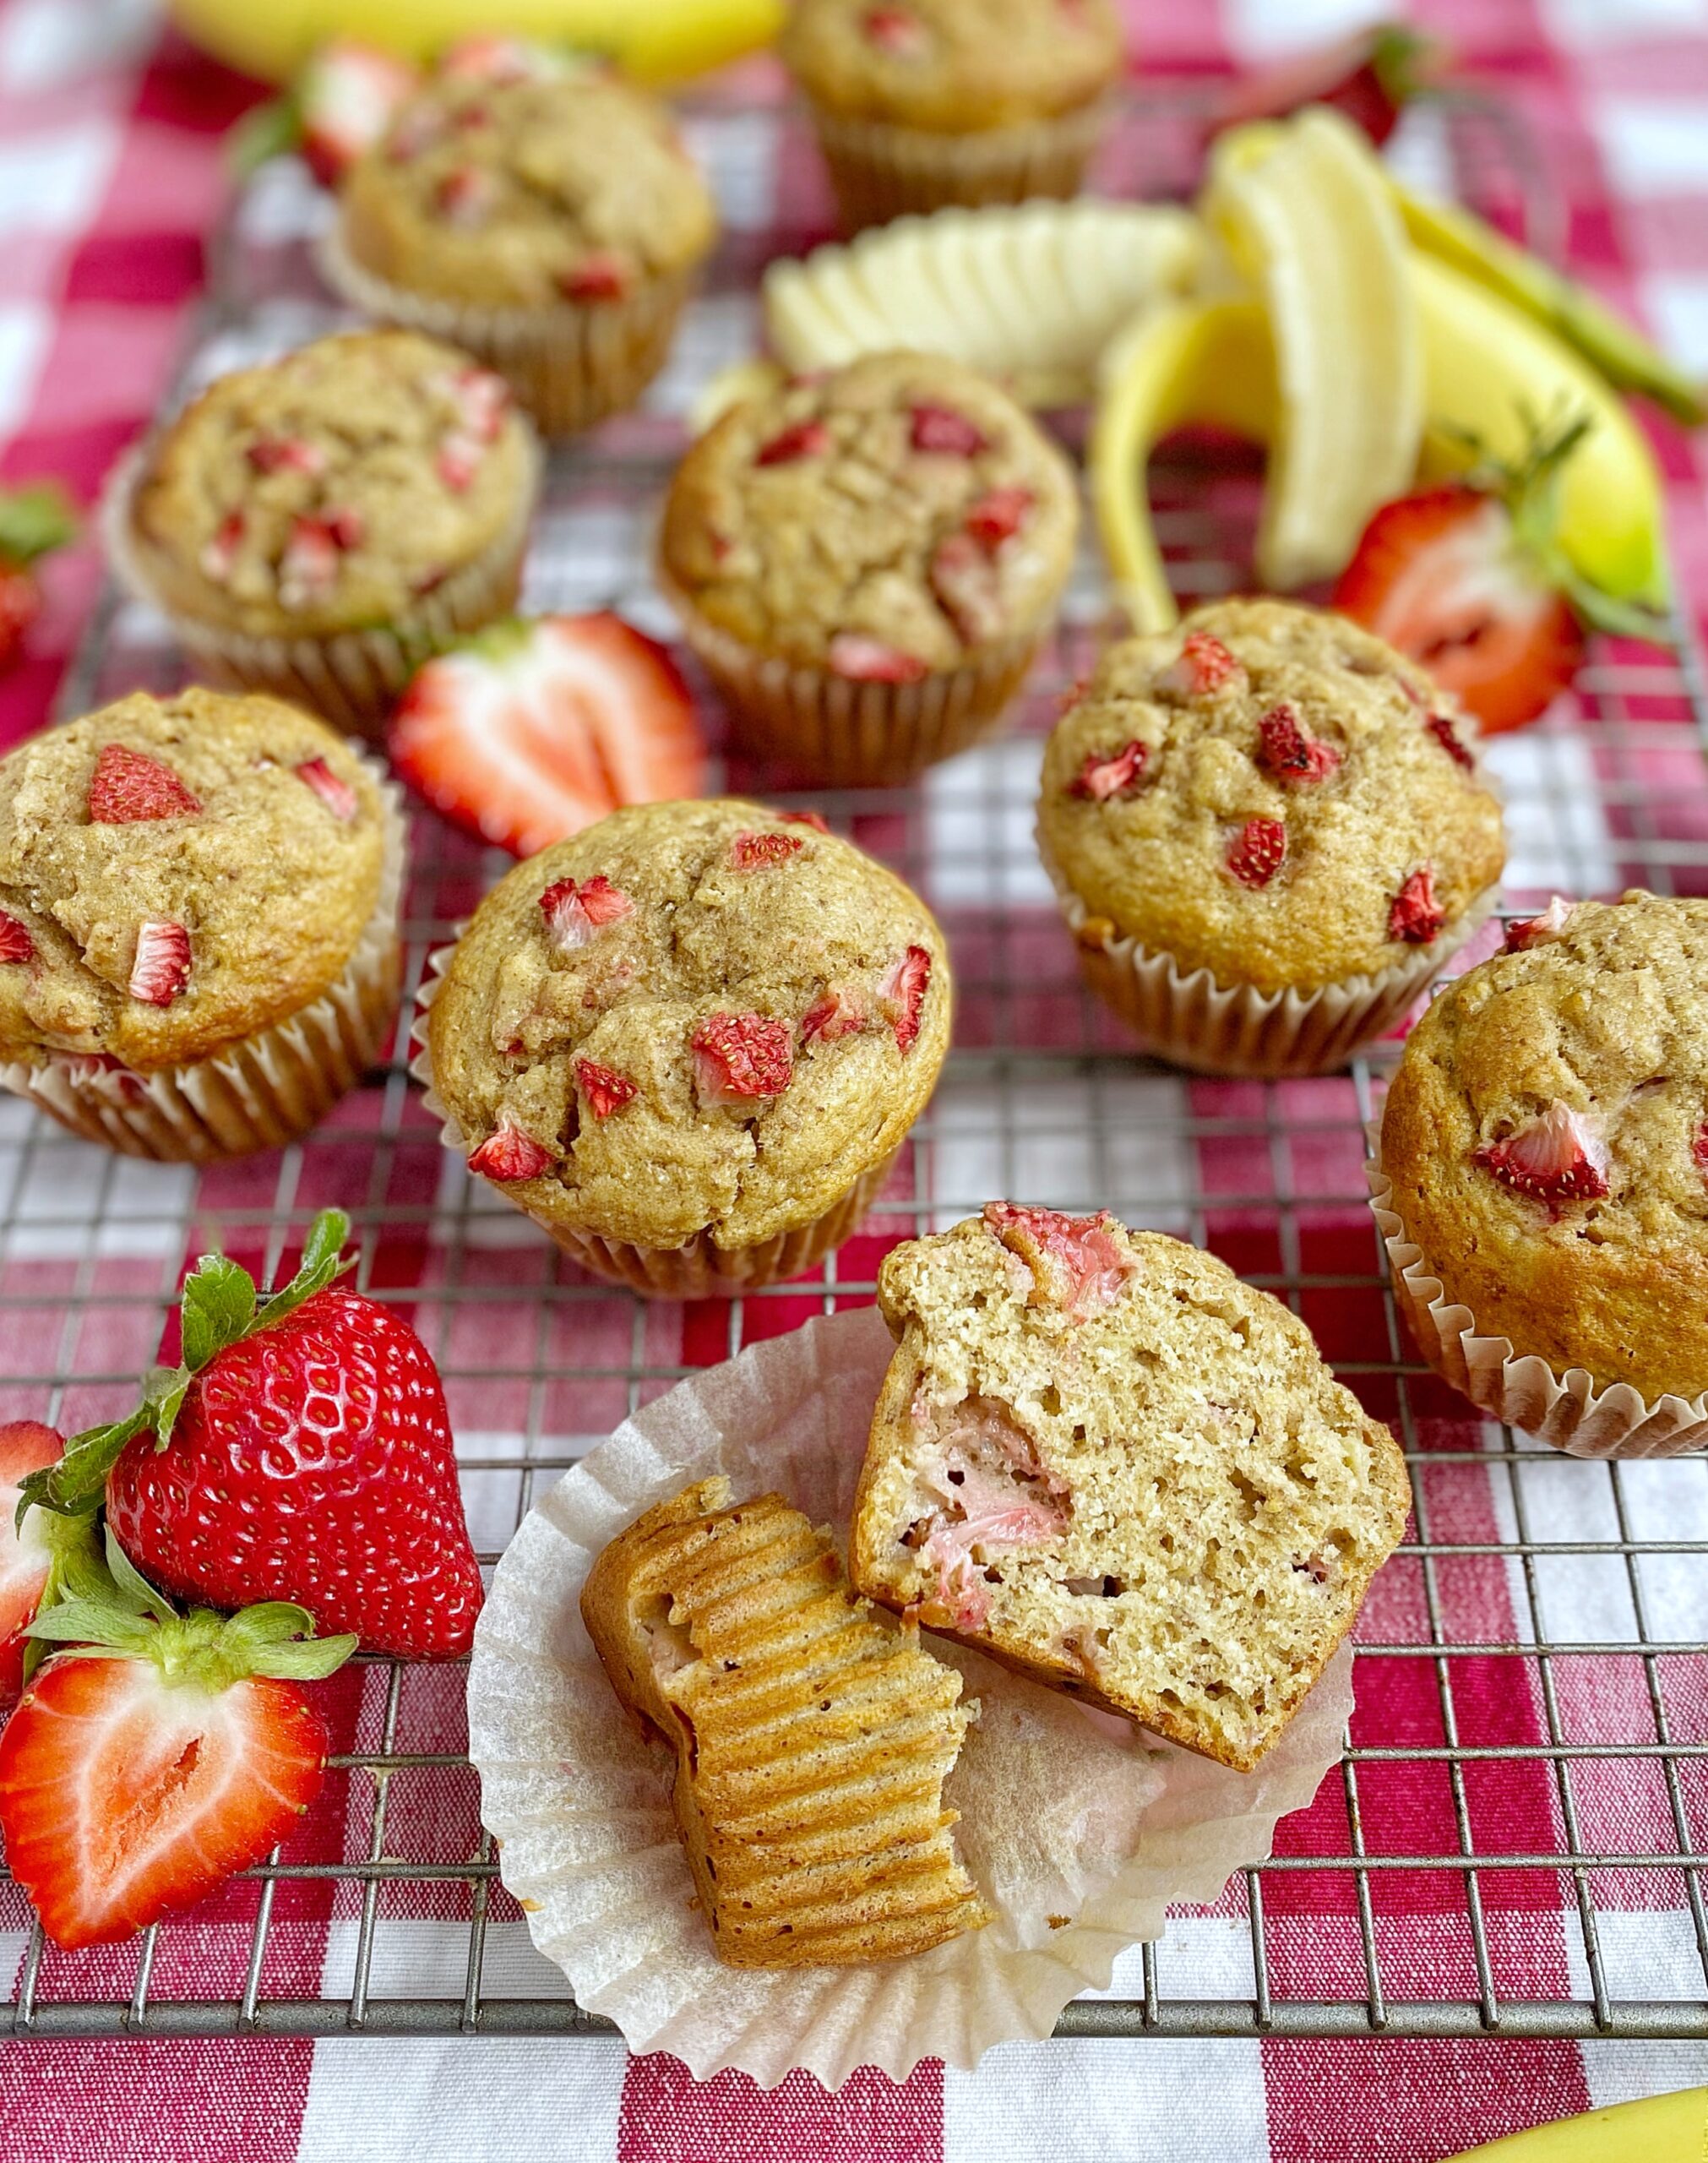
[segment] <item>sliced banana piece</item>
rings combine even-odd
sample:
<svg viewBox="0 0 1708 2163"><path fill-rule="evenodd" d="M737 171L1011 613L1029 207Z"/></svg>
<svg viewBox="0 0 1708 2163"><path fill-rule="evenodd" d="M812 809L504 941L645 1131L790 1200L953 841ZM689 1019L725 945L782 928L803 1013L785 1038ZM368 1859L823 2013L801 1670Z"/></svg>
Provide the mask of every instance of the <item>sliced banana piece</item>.
<svg viewBox="0 0 1708 2163"><path fill-rule="evenodd" d="M1205 235L1192 213L1173 207L1081 200L938 213L929 218L905 218L862 234L852 245L821 248L802 261L772 264L763 282L767 342L785 366L797 372L841 364L860 353L900 348L943 352L1008 381L1029 401L1064 400L1089 394L1102 346L1139 308L1191 290L1205 253Z"/></svg>
<svg viewBox="0 0 1708 2163"><path fill-rule="evenodd" d="M1314 107L1290 123L1232 130L1218 139L1203 209L1239 269L1265 299L1275 347L1280 402L1259 537L1256 565L1265 585L1285 591L1341 569L1373 510L1411 485L1424 422L1423 347L1404 229L1393 196L1364 138L1336 112Z"/></svg>

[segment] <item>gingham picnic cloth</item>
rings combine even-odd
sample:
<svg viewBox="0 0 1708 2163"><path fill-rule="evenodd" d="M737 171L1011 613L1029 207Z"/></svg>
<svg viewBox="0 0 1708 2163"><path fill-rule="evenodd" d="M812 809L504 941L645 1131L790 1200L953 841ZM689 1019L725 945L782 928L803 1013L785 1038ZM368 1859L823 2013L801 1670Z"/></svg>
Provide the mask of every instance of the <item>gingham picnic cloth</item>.
<svg viewBox="0 0 1708 2163"><path fill-rule="evenodd" d="M862 2074L833 2096L800 2076L768 2096L732 2075L699 2084L671 2057L630 2058L616 2040L26 2043L0 2051L0 2163L330 2163L330 2160L619 2158L626 2163L1007 2163L1007 2159L1435 2159L1498 2133L1708 2078L1708 2044L1289 2040L1078 2041L998 2050L973 2073L923 2064L903 2086ZM160 30L144 0L3 0L0 25L0 478L57 472L90 501L114 455L152 413L203 278L203 244L224 194L220 133L256 93ZM1708 11L1696 0L1444 0L1413 11L1526 111L1564 204L1575 264L1700 368L1708 368ZM1371 11L1336 0L1130 0L1137 51L1148 71L1221 73L1330 35ZM1583 1943L1569 1876L1540 1868L1486 1873L1481 1888L1493 1983L1509 1998L1586 1995ZM1589 1885L1606 1972L1630 1996L1700 1996L1690 1917L1675 1872L1598 1872ZM1390 1996L1476 1995L1461 1876L1374 1874L1372 1928ZM1269 1986L1277 1996L1363 1997L1363 1966L1349 1878L1325 1872L1268 1881ZM4 1267L44 1299L99 1289L81 1365L113 1374L145 1366L156 1348L121 1295L157 1289L162 1256L140 1234L134 1252L20 1247ZM1189 1166L1160 1157L1129 1173L1150 1194L1241 1197L1210 1221L1221 1252L1255 1272L1280 1267L1270 1219L1249 1203L1277 1178L1269 1143L1206 1136ZM299 1880L280 1889L264 1985L278 1995L347 1995L357 1932L356 1895ZM1573 1795L1583 1843L1632 1855L1671 1849L1680 1806L1700 1839L1704 1795L1622 1758L1603 1779L1581 1766ZM0 681L0 744L42 722L96 588L98 568L87 546L49 567L46 612L24 667ZM1175 1919L1156 1957L1167 1994L1249 1998L1254 1988L1243 1887ZM1561 1847L1560 1794L1544 1761L1471 1766L1462 1802L1479 1848L1548 1855ZM240 1989L256 1893L239 1887L162 1937L156 1993L228 1997ZM1363 1833L1371 1850L1454 1851L1454 1803L1439 1764L1366 1765ZM408 1907L378 1942L373 1991L461 1990L465 1893ZM1517 1562L1474 1554L1441 1565L1436 1626L1461 1642L1504 1643L1524 1632ZM1555 1717L1579 1738L1653 1733L1639 1661L1563 1664ZM1545 1739L1542 1709L1504 1662L1455 1662L1455 1709L1462 1741L1533 1745ZM499 1238L466 1262L519 1299L479 1310L487 1366L535 1364L536 1251ZM1511 1494L1482 1477L1423 1481L1433 1538L1474 1545L1514 1536ZM1531 1536L1607 1536L1605 1490L1570 1464L1526 1474ZM1442 1706L1427 1661L1388 1664L1379 1720L1361 1709L1355 1735L1427 1744L1443 1740ZM472 1853L477 1799L471 1774L426 1827L403 1775L390 1784L388 1854ZM1665 437L1674 558L1692 602L1708 602L1708 525L1693 454ZM462 1747L461 1674L412 1673L398 1707L398 1744L425 1752ZM354 1774L324 1795L291 1852L301 1861L365 1855L375 1794ZM561 1986L501 1891L492 1904L487 1980L540 1996ZM1135 1076L1118 1105L1142 1151L1146 1105L1163 1100L1207 1123L1243 1105L1240 1087ZM1629 1637L1618 1586L1563 1559L1548 1597L1588 1636ZM710 1364L729 1349L722 1309L650 1311L648 1358ZM565 1376L631 1358L627 1309L579 1309L576 1337L551 1348ZM454 1409L463 1447L555 1419L517 1383ZM1419 1573L1395 1566L1378 1583L1362 1632L1378 1639L1428 1636ZM373 1670L328 1686L340 1749L373 1747L387 1714ZM1304 1227L1305 1269L1368 1274L1369 1229L1341 1212ZM1338 1778L1281 1828L1280 1854L1341 1853L1348 1834ZM1354 1357L1383 1326L1373 1302L1322 1293L1307 1308L1329 1354ZM1659 1470L1640 1487L1634 1528L1705 1529L1697 1485ZM1041 1199L1084 1188L1068 1114L1054 1147L1005 1172ZM1674 1735L1708 1735L1708 1677L1680 1660L1662 1664ZM1645 1580L1679 1636L1708 1637L1708 1603L1684 1570ZM54 1971L65 1994L128 1994L132 1956L94 1953ZM1425 1446L1463 1446L1477 1425L1447 1393L1418 1397ZM558 1425L596 1433L623 1412L620 1386L586 1382ZM976 1103L939 1098L938 1163L979 1146ZM204 1196L264 1209L273 1175L239 1166L208 1176ZM13 1888L0 1903L0 1973L22 1954L28 1915ZM408 1286L434 1267L424 1250L398 1242L378 1258L388 1282ZM388 1199L430 1209L439 1191L419 1152ZM355 1148L322 1195L360 1192L369 1168ZM938 834L976 815L948 787L936 803ZM958 1190L1004 1183L973 1157L954 1169ZM1282 1093L1306 1136L1318 1084ZM1137 1953L1117 1970L1116 1994L1142 1990ZM1543 837L1518 885L1548 885ZM61 1160L71 1181L97 1177L91 1152ZM485 1504L476 1463L468 1485L477 1539ZM1356 1150L1326 1184L1356 1191ZM762 1326L797 1319L779 1301ZM1061 936L1041 907L1039 938Z"/></svg>

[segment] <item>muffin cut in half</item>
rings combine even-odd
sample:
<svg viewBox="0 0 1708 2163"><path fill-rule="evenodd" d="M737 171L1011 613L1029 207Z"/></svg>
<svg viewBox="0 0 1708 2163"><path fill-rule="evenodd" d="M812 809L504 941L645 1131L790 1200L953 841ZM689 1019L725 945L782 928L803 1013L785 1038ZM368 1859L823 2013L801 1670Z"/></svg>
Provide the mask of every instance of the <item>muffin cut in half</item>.
<svg viewBox="0 0 1708 2163"><path fill-rule="evenodd" d="M848 1588L829 1536L775 1493L733 1506L729 1480L713 1477L650 1509L600 1553L581 1595L581 1614L617 1696L675 1746L674 1812L718 1958L742 1969L864 1963L917 1953L988 1922L990 1915L956 1855L941 1790L975 1708L960 1703L961 1676L921 1649L915 1633L893 1627Z"/></svg>
<svg viewBox="0 0 1708 2163"><path fill-rule="evenodd" d="M1403 1457L1391 1436L1330 1374L1303 1321L1211 1256L1158 1233L1129 1233L1113 1220L995 1202L947 1233L897 1247L881 1267L878 1301L898 1343L875 1413L851 1530L851 1576L864 1594L1218 1762L1248 1771L1274 1743L1352 1621L1372 1577L1402 1536L1409 1500Z"/></svg>

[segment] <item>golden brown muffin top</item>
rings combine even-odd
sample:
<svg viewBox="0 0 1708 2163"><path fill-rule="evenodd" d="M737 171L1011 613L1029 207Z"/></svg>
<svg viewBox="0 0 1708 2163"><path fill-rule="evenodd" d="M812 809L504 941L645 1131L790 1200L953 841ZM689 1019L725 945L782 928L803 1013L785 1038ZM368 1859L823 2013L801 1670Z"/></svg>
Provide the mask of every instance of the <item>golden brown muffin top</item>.
<svg viewBox="0 0 1708 2163"><path fill-rule="evenodd" d="M0 1056L35 1060L55 1053L108 1057L141 1072L201 1060L309 1005L340 976L378 902L384 845L380 795L370 772L339 735L296 708L265 696L229 696L193 688L162 701L141 692L26 741L0 760L0 953L30 952L0 969Z"/></svg>
<svg viewBox="0 0 1708 2163"><path fill-rule="evenodd" d="M1473 757L1473 726L1422 671L1346 618L1290 602L1237 600L1197 609L1177 631L1112 646L1052 735L1045 755L1039 813L1039 840L1053 875L1119 935L1172 955L1183 973L1205 967L1221 983L1302 990L1394 967L1455 924L1499 878L1504 858L1499 804Z"/></svg>
<svg viewBox="0 0 1708 2163"><path fill-rule="evenodd" d="M1436 999L1412 1033L1384 1105L1380 1159L1395 1190L1392 1206L1451 1299L1471 1308L1480 1333L1509 1337L1517 1354L1538 1354L1558 1370L1586 1367L1598 1382L1628 1381L1646 1398L1708 1391L1708 901L1662 899L1634 891L1618 903L1561 903L1509 934L1515 946L1465 973Z"/></svg>
<svg viewBox="0 0 1708 2163"><path fill-rule="evenodd" d="M811 1221L897 1146L929 1095L949 1040L951 994L946 945L929 911L899 879L846 841L752 803L728 799L627 808L514 868L486 898L457 945L428 1015L432 1085L482 1171L537 1167L504 1184L530 1212L608 1237L670 1250L709 1229L720 1247L746 1247Z"/></svg>
<svg viewBox="0 0 1708 2163"><path fill-rule="evenodd" d="M975 372L941 357L886 353L737 405L691 447L677 471L665 507L660 559L666 576L706 618L750 646L846 674L900 680L957 665L971 651L1039 628L1051 614L1069 571L1078 518L1077 490L1067 460L1007 394Z"/></svg>
<svg viewBox="0 0 1708 2163"><path fill-rule="evenodd" d="M781 55L814 102L840 115L895 123L935 132L960 134L1047 117L1085 105L1106 90L1122 69L1125 46L1120 19L1110 0L796 0L781 36Z"/></svg>
<svg viewBox="0 0 1708 2163"><path fill-rule="evenodd" d="M504 84L445 76L431 81L397 112L383 139L356 163L341 191L342 237L356 261L379 276L412 291L478 307L534 309L620 298L643 279L684 270L710 251L717 226L711 195L662 103L590 66Z"/></svg>
<svg viewBox="0 0 1708 2163"><path fill-rule="evenodd" d="M529 429L514 411L506 384L454 348L408 330L378 330L330 336L216 380L164 430L148 454L131 508L132 535L163 602L172 610L252 635L317 635L394 621L525 520L535 493L536 458Z"/></svg>

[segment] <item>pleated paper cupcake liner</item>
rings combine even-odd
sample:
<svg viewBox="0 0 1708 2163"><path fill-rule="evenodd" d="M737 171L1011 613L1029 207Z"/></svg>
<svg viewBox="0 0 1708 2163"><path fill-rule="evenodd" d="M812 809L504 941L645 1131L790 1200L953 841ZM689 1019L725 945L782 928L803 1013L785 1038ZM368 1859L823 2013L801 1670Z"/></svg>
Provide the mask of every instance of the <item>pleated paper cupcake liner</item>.
<svg viewBox="0 0 1708 2163"><path fill-rule="evenodd" d="M844 116L814 106L812 117L846 231L851 232L910 213L928 213L944 207L1019 204L1032 198L1068 199L1075 194L1112 120L1112 105L1101 100L1060 116L993 129L957 134Z"/></svg>
<svg viewBox="0 0 1708 2163"><path fill-rule="evenodd" d="M1507 1337L1482 1332L1471 1308L1451 1301L1420 1247L1410 1240L1392 1203L1392 1183L1381 1168L1379 1120L1366 1130L1369 1152L1365 1166L1373 1211L1386 1255L1393 1290L1422 1355L1431 1367L1486 1414L1575 1457L1629 1459L1671 1457L1708 1446L1708 1392L1689 1399L1669 1393L1651 1402L1629 1384L1613 1384L1598 1391L1589 1371L1577 1367L1561 1373L1540 1355L1525 1354Z"/></svg>
<svg viewBox="0 0 1708 2163"><path fill-rule="evenodd" d="M898 785L1001 730L1047 630L1047 624L989 646L957 668L934 671L911 684L853 680L830 671L759 653L704 618L690 599L661 571L658 582L680 617L684 635L729 708L733 736L749 755L797 768L824 783L850 787Z"/></svg>
<svg viewBox="0 0 1708 2163"><path fill-rule="evenodd" d="M1387 971L1345 978L1313 991L1260 992L1252 986L1224 984L1206 967L1183 973L1173 956L1118 934L1107 918L1094 918L1055 864L1039 834L1037 841L1089 988L1131 1027L1148 1051L1181 1066L1210 1075L1276 1078L1328 1073L1344 1066L1357 1050L1395 1027L1446 963L1485 922L1493 908L1497 890L1490 888L1431 944Z"/></svg>
<svg viewBox="0 0 1708 2163"><path fill-rule="evenodd" d="M184 613L166 598L166 584L132 517L134 496L151 447L138 446L117 465L102 499L100 523L109 561L128 596L163 612L199 680L219 687L269 693L307 708L350 734L378 741L394 705L419 667L437 651L513 612L519 596L523 564L540 477L540 450L529 428L529 479L511 521L481 554L452 572L431 592L416 597L406 613L382 624L320 635L253 635Z"/></svg>
<svg viewBox="0 0 1708 2163"><path fill-rule="evenodd" d="M578 1596L596 1553L642 1512L692 1481L724 1472L742 1499L774 1489L840 1537L846 1525L873 1408L893 1346L882 1319L872 1309L812 1321L683 1383L626 1422L528 1515L499 1564L477 1631L469 1681L470 1747L504 1882L525 1908L534 1944L566 1974L583 2008L612 2019L634 2051L671 2051L700 2079L733 2068L768 2087L802 2068L834 2089L866 2063L900 2081L927 2056L967 2068L997 2043L1042 2039L1069 1998L1108 1985L1118 1953L1162 1931L1169 1903L1211 1901L1231 1875L1267 1855L1277 1817L1308 1802L1338 1757L1352 1703L1350 1650L1341 1648L1263 1767L1246 1776L1179 1751L926 1632L922 1642L961 1671L981 1709L945 1790L962 1855L995 1915L991 1925L917 1956L861 1967L734 1971L716 1960L670 1814L671 1752L645 1737L612 1692L581 1622Z"/></svg>
<svg viewBox="0 0 1708 2163"><path fill-rule="evenodd" d="M402 970L398 918L406 864L405 820L400 791L371 761L364 760L381 793L385 848L375 906L338 981L295 1013L205 1059L144 1075L105 1067L93 1059L69 1055L0 1064L0 1087L30 1100L73 1133L128 1155L167 1163L203 1163L249 1155L289 1142L313 1128L376 1062L397 1011Z"/></svg>
<svg viewBox="0 0 1708 2163"><path fill-rule="evenodd" d="M368 316L425 333L456 346L503 376L546 438L569 437L635 405L668 358L680 318L695 281L692 270L646 277L623 297L585 304L565 301L539 309L482 308L420 293L387 281L355 260L335 225L323 236L318 248L318 268L336 294Z"/></svg>
<svg viewBox="0 0 1708 2163"><path fill-rule="evenodd" d="M672 1299L731 1297L806 1273L846 1241L884 1190L900 1153L900 1147L863 1173L825 1211L808 1223L746 1247L721 1248L706 1232L675 1248L650 1247L563 1224L533 1209L499 1184L496 1190L590 1273L649 1296ZM457 940L468 926L455 926L452 942L431 954L417 994L411 1073L423 1084L425 1107L441 1120L440 1137L443 1145L467 1159L471 1147L435 1088L427 1035L427 1016Z"/></svg>

